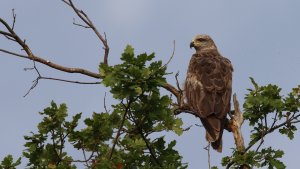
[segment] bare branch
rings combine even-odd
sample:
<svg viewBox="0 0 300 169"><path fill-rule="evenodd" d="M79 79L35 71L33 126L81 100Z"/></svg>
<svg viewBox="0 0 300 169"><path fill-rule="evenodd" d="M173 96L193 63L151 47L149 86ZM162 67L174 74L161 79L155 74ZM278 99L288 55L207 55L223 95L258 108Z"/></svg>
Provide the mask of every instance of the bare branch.
<svg viewBox="0 0 300 169"><path fill-rule="evenodd" d="M11 36L14 40L15 41L21 46L26 53L27 53L28 57L33 57L33 55L30 49L26 44L25 41L22 40L14 31L8 24L8 23L1 18L0 19L0 23L2 23L4 25L11 35Z"/></svg>
<svg viewBox="0 0 300 169"><path fill-rule="evenodd" d="M44 59L39 57L32 54L31 57L24 55L12 52L2 49L0 49L0 51L11 55L17 56L22 58L27 59L38 62L40 63L61 71L71 73L76 73L81 74L98 79L104 78L100 75L100 74L89 71L85 69L79 68L73 68L65 67Z"/></svg>
<svg viewBox="0 0 300 169"><path fill-rule="evenodd" d="M12 55L23 58L30 59L30 60L32 59L28 58L28 56L16 53L6 50L2 49L0 49L0 52L6 53Z"/></svg>
<svg viewBox="0 0 300 169"><path fill-rule="evenodd" d="M101 84L101 82L86 82L78 81L68 80L56 78L46 77L41 77L38 79L42 79L51 80L58 81L70 83L81 84L93 84L91 85L97 84Z"/></svg>
<svg viewBox="0 0 300 169"><path fill-rule="evenodd" d="M241 127L243 123L244 119L243 118L243 114L240 110L239 105L239 103L236 97L236 94L233 95L233 100L235 112L231 119L230 120L228 126L231 130L233 134L236 146L238 151L244 152L245 149L243 135L242 137Z"/></svg>
<svg viewBox="0 0 300 169"><path fill-rule="evenodd" d="M103 77L100 76L100 74L89 71L84 69L78 68L70 68L59 65L51 62L35 55L31 52L30 48L26 45L25 40L23 41L14 31L7 23L7 22L0 18L0 21L6 28L10 33L12 38L20 45L27 54L27 56L19 54L2 49L0 51L3 52L16 56L27 59L35 61L43 64L58 70L70 73L77 73L85 75L99 79Z"/></svg>
<svg viewBox="0 0 300 169"><path fill-rule="evenodd" d="M87 158L85 157L84 156L85 160L73 160L69 162L77 162L81 163L84 162L85 163L89 161L93 158L95 152L93 151L89 157L90 158L85 159Z"/></svg>
<svg viewBox="0 0 300 169"><path fill-rule="evenodd" d="M14 9L12 9L13 22L12 26L12 30L14 30L16 19L16 15Z"/></svg>
<svg viewBox="0 0 300 169"><path fill-rule="evenodd" d="M13 38L14 36L10 33L3 31L0 30L0 34L4 35L6 38L7 36Z"/></svg>
<svg viewBox="0 0 300 169"><path fill-rule="evenodd" d="M207 150L208 162L208 169L211 169L211 165L210 154L210 142L208 142L208 145L203 149Z"/></svg>
<svg viewBox="0 0 300 169"><path fill-rule="evenodd" d="M104 37L102 36L94 25L92 21L89 18L87 14L83 11L78 9L74 4L72 0L61 0L65 3L73 9L73 10L77 15L87 26L85 26L81 25L84 27L88 27L92 29L98 38L102 43L104 47L104 64L108 65L108 60L109 48L106 37L105 33L104 32Z"/></svg>
<svg viewBox="0 0 300 169"><path fill-rule="evenodd" d="M107 114L108 113L110 112L107 110L106 101L106 91L104 94L104 108Z"/></svg>
<svg viewBox="0 0 300 169"><path fill-rule="evenodd" d="M243 114L240 110L239 103L237 99L236 94L234 94L233 97L234 109L234 113L231 118L228 124L227 128L228 128L232 131L237 149L238 151L243 153L246 152L245 148L244 141L241 129L244 119L243 118ZM226 167L226 169L229 169L234 163L235 162L230 162ZM239 168L244 169L249 169L249 166L245 165L243 165Z"/></svg>
<svg viewBox="0 0 300 169"><path fill-rule="evenodd" d="M173 48L171 56L167 62L163 67L167 67L169 63L170 63L174 56L175 52L175 46L176 48L175 39L173 42Z"/></svg>
<svg viewBox="0 0 300 169"><path fill-rule="evenodd" d="M180 93L175 87L170 84L167 83L161 86L170 92L174 95L175 95L175 97L179 98L180 97Z"/></svg>
<svg viewBox="0 0 300 169"><path fill-rule="evenodd" d="M91 27L80 24L75 22L75 18L73 18L73 24L80 27L87 28L91 28Z"/></svg>

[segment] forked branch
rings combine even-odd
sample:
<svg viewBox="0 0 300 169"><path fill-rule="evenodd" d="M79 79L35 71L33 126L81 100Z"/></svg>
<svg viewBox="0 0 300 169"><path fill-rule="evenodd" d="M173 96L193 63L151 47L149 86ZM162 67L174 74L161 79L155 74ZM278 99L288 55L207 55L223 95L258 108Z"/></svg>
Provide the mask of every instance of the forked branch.
<svg viewBox="0 0 300 169"><path fill-rule="evenodd" d="M21 58L31 60L42 64L52 68L58 70L68 73L77 73L94 78L99 79L105 78L98 73L90 71L85 69L68 67L60 65L49 60L44 59L41 57L34 54L26 43L26 41L21 38L14 30L16 15L13 11L13 24L11 27L4 19L0 18L0 22L6 29L6 31L0 29L0 34L13 41L20 45L22 49L26 52L26 54L22 54L15 52L9 51L0 47L0 52L6 53L12 56L20 57ZM71 7L78 16L87 26L91 28L102 43L104 47L104 58L103 63L108 65L108 61L109 47L107 41L106 35L104 32L104 36L100 34L86 13L78 9L71 0L61 0L65 3ZM168 83L161 86L173 94L177 97L180 97L180 92L174 87ZM57 78L41 78L38 79L44 79L55 80L74 83L79 83L76 81L64 80ZM82 82L81 84L93 84L93 83L97 84L100 82ZM174 44L175 46L175 41Z"/></svg>
<svg viewBox="0 0 300 169"><path fill-rule="evenodd" d="M91 28L94 32L98 38L102 43L104 47L104 59L103 63L107 65L108 63L109 47L107 41L106 35L104 32L104 36L101 35L93 23L88 16L84 11L77 8L72 1L73 0L61 0L65 3L73 9L73 10L76 14L86 25L87 26L85 26L81 24L76 24L75 21L73 23L76 25L81 26L87 28Z"/></svg>

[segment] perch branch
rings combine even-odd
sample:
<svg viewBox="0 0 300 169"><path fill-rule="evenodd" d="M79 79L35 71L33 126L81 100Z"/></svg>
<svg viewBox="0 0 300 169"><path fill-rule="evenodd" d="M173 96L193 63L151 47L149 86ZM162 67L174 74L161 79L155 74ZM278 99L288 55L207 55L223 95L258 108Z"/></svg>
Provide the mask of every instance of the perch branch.
<svg viewBox="0 0 300 169"><path fill-rule="evenodd" d="M233 97L234 109L234 113L229 121L227 128L232 131L237 149L240 152L245 152L245 146L243 137L241 129L244 119L243 118L243 114L240 110L239 103L237 99L236 94L234 94ZM227 165L226 169L229 169L234 163L232 162ZM243 165L239 168L244 169L249 169L249 167L245 165Z"/></svg>

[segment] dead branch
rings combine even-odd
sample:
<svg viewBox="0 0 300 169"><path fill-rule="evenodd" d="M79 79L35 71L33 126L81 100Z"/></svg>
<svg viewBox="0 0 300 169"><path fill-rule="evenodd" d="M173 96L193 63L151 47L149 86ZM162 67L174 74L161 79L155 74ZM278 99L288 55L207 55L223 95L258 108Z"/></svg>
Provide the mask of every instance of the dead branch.
<svg viewBox="0 0 300 169"><path fill-rule="evenodd" d="M169 63L170 63L173 58L175 53L176 46L175 39L173 42L173 48L171 56L167 62L163 67L167 67Z"/></svg>
<svg viewBox="0 0 300 169"><path fill-rule="evenodd" d="M88 82L78 81L70 80L60 79L56 78L46 77L41 76L39 79L43 79L50 80L58 81L70 83L81 84L101 84L101 82L100 81L94 82Z"/></svg>
<svg viewBox="0 0 300 169"><path fill-rule="evenodd" d="M236 94L233 95L234 110L234 114L231 118L229 122L228 127L232 132L234 137L235 143L238 151L244 152L245 148L244 141L241 130L241 126L242 126L244 120L243 118L243 114L240 110L239 105L239 103L236 97Z"/></svg>
<svg viewBox="0 0 300 169"><path fill-rule="evenodd" d="M33 54L30 48L25 42L25 40L22 40L13 29L15 27L11 27L6 21L1 18L0 19L0 23L5 26L8 32L0 30L0 35L3 35L10 38L23 48L21 49L26 52L26 55L10 51L4 49L0 49L0 52L6 53L15 56L25 59L31 60L42 64L52 68L58 70L69 73L76 73L84 75L98 79L100 79L105 78L98 73L92 72L88 70L80 68L74 68L63 66L42 58ZM75 12L87 25L91 27L99 39L100 39L104 46L105 51L104 58L104 64L108 64L108 59L109 47L107 43L106 35L104 32L104 37L100 34L96 28L93 23L83 11L76 8L72 2L71 0L61 0L70 6ZM170 92L178 98L179 98L180 94L180 92L174 87L170 84L167 83L161 86ZM80 83L76 81L64 80L56 78L48 78L44 77L43 79L55 80L73 83L84 84L93 84L93 82L82 82ZM15 25L16 16L17 15L13 13L13 26ZM34 80L34 85L32 86L36 86L38 82ZM174 44L174 48L173 53L175 49L175 42ZM95 82L96 85L100 82Z"/></svg>
<svg viewBox="0 0 300 169"><path fill-rule="evenodd" d="M245 151L245 146L243 137L241 129L244 119L243 118L243 113L240 111L239 104L235 93L233 96L234 109L234 113L229 121L227 128L232 131L237 149L240 152L244 153ZM245 165L243 165L239 168L244 169L249 169L249 167ZM229 169L234 163L232 162L228 164L226 168Z"/></svg>
<svg viewBox="0 0 300 169"><path fill-rule="evenodd" d="M109 48L105 32L103 37L94 25L93 23L85 12L77 8L74 4L72 0L61 0L65 3L73 9L73 10L76 14L87 26L83 26L82 24L76 24L86 28L91 28L94 32L98 38L102 43L104 47L104 59L103 63L107 65L108 63Z"/></svg>

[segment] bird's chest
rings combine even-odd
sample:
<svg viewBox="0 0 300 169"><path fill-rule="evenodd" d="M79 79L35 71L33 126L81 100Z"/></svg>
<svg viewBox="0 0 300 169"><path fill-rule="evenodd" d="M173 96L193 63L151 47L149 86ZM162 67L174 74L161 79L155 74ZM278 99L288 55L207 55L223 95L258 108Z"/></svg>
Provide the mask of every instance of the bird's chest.
<svg viewBox="0 0 300 169"><path fill-rule="evenodd" d="M222 71L222 67L218 58L204 57L199 57L201 58L196 58L191 61L190 68L189 68L191 73L192 72L196 74L207 76L213 76L221 73Z"/></svg>

